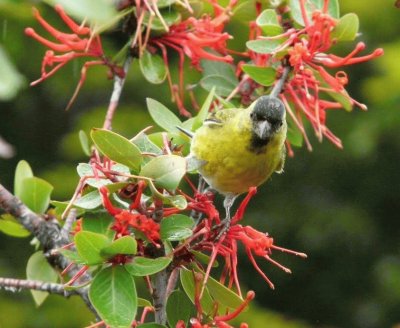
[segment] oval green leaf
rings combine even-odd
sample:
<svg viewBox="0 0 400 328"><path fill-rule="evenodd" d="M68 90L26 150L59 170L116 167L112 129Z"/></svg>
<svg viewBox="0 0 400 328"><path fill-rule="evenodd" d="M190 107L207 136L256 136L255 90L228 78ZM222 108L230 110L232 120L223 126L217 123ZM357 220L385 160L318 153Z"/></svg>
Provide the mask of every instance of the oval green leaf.
<svg viewBox="0 0 400 328"><path fill-rule="evenodd" d="M291 14L294 20L300 25L304 26L304 22L302 14L299 0L289 0L289 5ZM305 2L305 6L308 19L311 20L312 14L315 10L322 10L324 5L324 0L309 0ZM328 14L334 18L340 18L340 12L338 0L330 0L328 4Z"/></svg>
<svg viewBox="0 0 400 328"><path fill-rule="evenodd" d="M167 70L165 64L163 60L159 55L155 54L151 54L149 51L145 50L142 56L140 57L139 62L140 68L145 79L151 83L155 84L159 84L163 82L167 75Z"/></svg>
<svg viewBox="0 0 400 328"><path fill-rule="evenodd" d="M171 111L165 106L161 103L151 98L147 98L146 101L149 113L152 118L156 124L167 131L172 132L176 132L178 131L176 127L181 125L180 119Z"/></svg>
<svg viewBox="0 0 400 328"><path fill-rule="evenodd" d="M175 327L179 320L183 320L186 326L190 318L193 308L188 298L185 293L180 290L174 290L168 298L166 308L168 322L171 327Z"/></svg>
<svg viewBox="0 0 400 328"><path fill-rule="evenodd" d="M276 71L273 68L269 67L264 67L246 64L242 66L243 71L250 76L253 80L261 85L266 86L270 86L274 83L276 75Z"/></svg>
<svg viewBox="0 0 400 328"><path fill-rule="evenodd" d="M192 235L192 229L194 225L194 220L188 216L180 214L176 214L165 218L161 221L160 228L160 233L162 241L163 240L176 241L184 240Z"/></svg>
<svg viewBox="0 0 400 328"><path fill-rule="evenodd" d="M84 130L80 130L79 133L79 138L81 146L82 149L85 155L90 156L91 156L90 146L88 137Z"/></svg>
<svg viewBox="0 0 400 328"><path fill-rule="evenodd" d="M232 309L236 309L243 303L243 299L238 295L230 289L225 286L213 278L209 277L206 284L210 294L214 300L217 300L219 304L223 305Z"/></svg>
<svg viewBox="0 0 400 328"><path fill-rule="evenodd" d="M333 30L331 34L331 37L336 39L340 41L352 41L356 38L359 28L359 20L357 15L353 13L349 13L341 17L338 23Z"/></svg>
<svg viewBox="0 0 400 328"><path fill-rule="evenodd" d="M94 265L99 264L104 262L107 257L101 255L101 250L110 245L111 241L104 235L88 231L80 231L75 235L74 240L78 254L83 261L88 265Z"/></svg>
<svg viewBox="0 0 400 328"><path fill-rule="evenodd" d="M113 3L107 0L82 0L78 1L62 0L46 0L44 1L52 5L60 4L68 13L79 18L80 20L84 20L94 24L105 24L111 20L113 20L115 15L117 14L115 7Z"/></svg>
<svg viewBox="0 0 400 328"><path fill-rule="evenodd" d="M260 54L270 54L277 51L277 50L280 46L282 42L281 40L270 40L260 39L258 40L251 40L246 42L246 45L250 50Z"/></svg>
<svg viewBox="0 0 400 328"><path fill-rule="evenodd" d="M132 143L128 139L114 132L108 130L102 129L92 129L91 133L91 137L94 143L101 153L109 158L114 161L125 165L132 169L136 172L140 169L140 165L142 161L142 156L139 149Z"/></svg>
<svg viewBox="0 0 400 328"><path fill-rule="evenodd" d="M7 235L19 238L23 238L29 236L30 236L31 233L11 215L7 214L3 214L5 215L0 216L0 231Z"/></svg>
<svg viewBox="0 0 400 328"><path fill-rule="evenodd" d="M22 161L19 161L16 167L14 179L14 193L16 197L20 198L23 188L23 180L26 178L30 178L34 176L31 168L28 162L24 160L20 160Z"/></svg>
<svg viewBox="0 0 400 328"><path fill-rule="evenodd" d="M50 195L54 187L44 180L36 177L30 177L22 180L21 188L20 192L19 197L24 204L30 208L33 212L41 214L45 213L50 203Z"/></svg>
<svg viewBox="0 0 400 328"><path fill-rule="evenodd" d="M118 255L116 254L131 255L136 254L137 250L137 243L135 239L131 236L124 236L112 242L112 244L106 247L101 250L101 255L106 256L108 257Z"/></svg>
<svg viewBox="0 0 400 328"><path fill-rule="evenodd" d="M200 80L200 85L206 90L210 92L214 87L215 89L215 93L220 96L225 97L229 96L236 87L237 85L236 81L233 81L229 79L224 76L218 75L208 75L206 76Z"/></svg>
<svg viewBox="0 0 400 328"><path fill-rule="evenodd" d="M176 189L186 172L186 162L185 158L175 155L163 155L153 159L144 166L141 171L139 175L151 178L154 180L154 184L158 187L163 188L170 190Z"/></svg>
<svg viewBox="0 0 400 328"><path fill-rule="evenodd" d="M94 191L88 193L84 195L75 201L73 205L79 207L83 209L90 210L94 209L102 205L102 198L98 190L94 190Z"/></svg>
<svg viewBox="0 0 400 328"><path fill-rule="evenodd" d="M186 294L189 298L194 305L195 293L195 283L194 279L193 272L187 269L183 268L181 268L180 273L180 280L183 288ZM202 299L200 301L202 308L203 312L207 314L212 312L214 307L213 306L213 301L210 295L207 286L204 290Z"/></svg>
<svg viewBox="0 0 400 328"><path fill-rule="evenodd" d="M134 257L133 261L129 263L125 264L126 269L131 275L138 276L145 276L152 275L163 270L169 265L172 260L170 257L160 257L155 259L142 257Z"/></svg>
<svg viewBox="0 0 400 328"><path fill-rule="evenodd" d="M135 318L137 310L138 304L137 294L134 279L126 270L123 266L117 266L119 265L105 268L94 277L89 290L89 299L100 316L108 326L122 328L129 328Z"/></svg>
<svg viewBox="0 0 400 328"><path fill-rule="evenodd" d="M26 269L27 280L38 280L46 282L53 283L57 282L58 278L58 274L50 265L47 261L42 251L39 251L33 254L32 254L28 261ZM48 296L48 292L35 291L31 290L32 295L37 306L40 306Z"/></svg>
<svg viewBox="0 0 400 328"><path fill-rule="evenodd" d="M10 56L6 52L0 44L0 77L1 75L0 84L0 100L7 101L12 99L17 96L18 92L25 86L26 82L24 76L19 73L14 64L10 59ZM2 5L2 9L6 7L3 1Z"/></svg>
<svg viewBox="0 0 400 328"><path fill-rule="evenodd" d="M279 23L278 17L276 11L272 9L266 9L258 16L256 20L256 24L262 29L265 34L266 35L270 36L274 36L282 33L283 32L283 28L282 27Z"/></svg>

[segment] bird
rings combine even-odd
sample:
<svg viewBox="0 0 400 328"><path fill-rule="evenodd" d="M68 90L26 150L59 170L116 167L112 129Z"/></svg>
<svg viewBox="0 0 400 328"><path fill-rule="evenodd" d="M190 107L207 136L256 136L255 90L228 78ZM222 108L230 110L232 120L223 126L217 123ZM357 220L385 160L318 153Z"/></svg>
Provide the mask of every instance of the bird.
<svg viewBox="0 0 400 328"><path fill-rule="evenodd" d="M248 191L250 187L257 187L267 181L274 172L279 173L283 172L286 153L285 143L287 131L286 115L285 106L275 93L257 98L248 108L229 108L212 111L204 121L202 126L195 131L192 138L188 160L192 162L209 186L224 196L224 204L226 216L222 223L222 228L219 236L229 229L231 219L230 210L236 198L240 195Z"/></svg>

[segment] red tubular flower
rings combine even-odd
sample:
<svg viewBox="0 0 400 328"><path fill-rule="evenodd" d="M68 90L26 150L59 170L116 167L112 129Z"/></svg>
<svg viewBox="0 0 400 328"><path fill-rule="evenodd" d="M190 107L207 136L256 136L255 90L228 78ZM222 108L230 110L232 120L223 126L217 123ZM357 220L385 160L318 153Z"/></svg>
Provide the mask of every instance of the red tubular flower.
<svg viewBox="0 0 400 328"><path fill-rule="evenodd" d="M115 65L111 64L105 56L102 47L101 41L99 35L94 35L91 30L87 27L77 24L68 16L60 5L56 5L55 9L64 23L68 26L72 33L64 33L56 29L52 26L41 16L39 11L34 7L33 14L37 20L50 35L56 39L58 43L48 40L37 34L35 30L29 27L25 29L25 34L33 38L50 49L46 51L45 55L42 62L41 77L37 80L31 83L32 87L50 77L70 61L81 57L96 58L99 60L87 61L83 66L81 72L81 78L67 107L68 109L75 99L86 78L87 69L91 66L98 65L104 65L108 66L113 74L123 77L123 71Z"/></svg>
<svg viewBox="0 0 400 328"><path fill-rule="evenodd" d="M345 89L348 79L345 72L339 71L333 74L327 70L332 68L339 69L344 66L365 62L383 55L383 50L380 48L365 56L357 56L365 48L365 44L360 41L346 57L341 57L328 53L337 41L332 36L332 32L339 21L329 15L328 10L329 0L324 0L322 10L315 10L309 19L307 12L305 0L300 0L300 7L305 27L300 29L290 28L280 35L269 37L260 37L260 28L254 27L250 37L268 40L284 40L281 45L270 54L266 55L249 52L250 58L256 66L270 66L273 60L273 54L286 50L288 62L293 69L293 76L286 83L281 97L285 104L289 115L302 134L308 149L313 149L307 137L300 113L304 114L305 118L309 120L315 131L317 137L321 142L323 135L338 147L342 147L341 140L332 133L326 125L326 110L343 108L343 104L347 103L349 107L354 105L366 111L367 107L349 96ZM335 100L329 101L323 100L322 92L331 96ZM337 98L342 99L340 103Z"/></svg>
<svg viewBox="0 0 400 328"><path fill-rule="evenodd" d="M115 222L112 229L116 231L118 237L130 234L130 229L133 228L140 232L152 243L157 246L159 245L160 237L160 229L159 224L155 222L152 218L148 218L147 216L133 211L123 210L119 208L114 207L108 197L108 189L104 186L100 188L100 192L102 196L104 206L110 214L114 216ZM141 192L135 197L140 199L142 194ZM133 203L137 203L135 199Z"/></svg>
<svg viewBox="0 0 400 328"><path fill-rule="evenodd" d="M166 65L168 68L167 48L171 48L179 53L179 88L175 87L172 82L169 72L167 76L171 92L177 104L182 115L191 116L183 106L184 88L183 74L185 55L191 60L191 64L198 70L201 71L200 62L202 59L232 63L234 59L228 53L226 44L227 40L232 38L224 29L226 23L229 19L231 14L230 11L236 4L238 0L231 0L226 8L221 7L216 1L210 1L214 9L214 18L208 15L204 15L199 18L191 17L175 25L169 27L169 31L165 34L157 38L150 40L150 44L155 45L160 48ZM211 52L204 49L211 49Z"/></svg>

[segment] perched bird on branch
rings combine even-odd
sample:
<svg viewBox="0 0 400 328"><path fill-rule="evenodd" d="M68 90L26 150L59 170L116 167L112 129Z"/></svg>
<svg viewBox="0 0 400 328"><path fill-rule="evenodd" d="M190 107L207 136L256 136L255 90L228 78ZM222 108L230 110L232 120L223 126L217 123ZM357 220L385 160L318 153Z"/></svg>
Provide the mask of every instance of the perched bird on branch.
<svg viewBox="0 0 400 328"><path fill-rule="evenodd" d="M237 196L248 191L250 187L262 185L275 172L279 173L283 171L286 152L285 144L287 129L285 106L278 97L288 73L287 69L270 95L262 96L255 101L247 108L224 109L215 111L209 114L203 125L193 135L189 159L195 162L199 172L207 183L214 189L225 196L224 205L226 212L226 217L223 223L225 226L224 231L228 230L230 223L230 209Z"/></svg>

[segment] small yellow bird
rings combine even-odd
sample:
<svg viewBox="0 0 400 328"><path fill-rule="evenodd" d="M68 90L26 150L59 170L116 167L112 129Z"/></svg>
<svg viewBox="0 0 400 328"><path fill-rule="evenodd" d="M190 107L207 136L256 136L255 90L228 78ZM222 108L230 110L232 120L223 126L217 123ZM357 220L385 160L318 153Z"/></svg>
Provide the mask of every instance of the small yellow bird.
<svg viewBox="0 0 400 328"><path fill-rule="evenodd" d="M229 228L230 220L230 209L237 196L248 191L249 187L262 185L274 172L282 173L284 164L286 151L284 143L286 139L287 128L285 106L276 96L267 95L259 98L247 108L224 109L212 112L204 122L203 126L198 129L193 136L189 158L198 164L198 171L210 186L225 196L224 205L226 212L226 218L224 222L227 226L224 231Z"/></svg>

